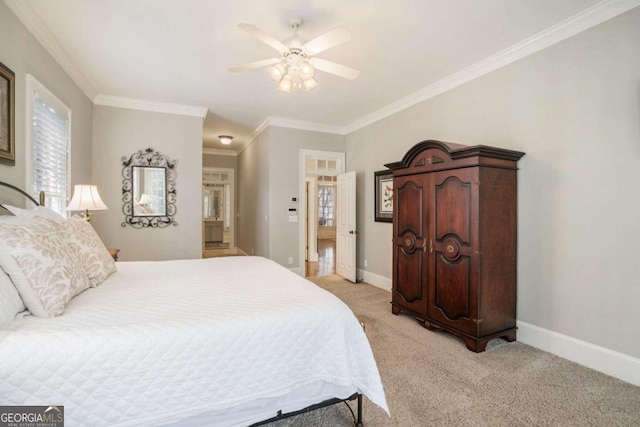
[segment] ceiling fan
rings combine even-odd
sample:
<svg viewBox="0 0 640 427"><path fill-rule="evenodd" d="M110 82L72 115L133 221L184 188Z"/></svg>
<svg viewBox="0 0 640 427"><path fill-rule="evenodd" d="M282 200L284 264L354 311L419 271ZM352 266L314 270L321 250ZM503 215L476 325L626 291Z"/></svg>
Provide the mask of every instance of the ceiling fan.
<svg viewBox="0 0 640 427"><path fill-rule="evenodd" d="M265 66L269 66L269 75L278 83L277 88L282 91L289 93L303 88L307 91L311 90L318 85L315 75L316 70L322 71L352 80L358 77L359 71L355 69L314 56L319 53L351 39L351 35L349 31L341 27L336 28L308 42L302 40L296 32L303 20L299 17L295 16L288 20L293 32L292 36L282 42L264 32L252 24L240 23L239 27L248 33L274 48L281 56L277 58L266 59L230 68L231 73Z"/></svg>

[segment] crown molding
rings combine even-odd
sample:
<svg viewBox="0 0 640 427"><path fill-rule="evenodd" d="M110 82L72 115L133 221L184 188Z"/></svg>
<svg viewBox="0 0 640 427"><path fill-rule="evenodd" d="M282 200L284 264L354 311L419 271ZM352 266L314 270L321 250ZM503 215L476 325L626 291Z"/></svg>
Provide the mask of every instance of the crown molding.
<svg viewBox="0 0 640 427"><path fill-rule="evenodd" d="M238 154L242 152L262 134L268 127L280 127L325 133L343 135L347 135L346 128L319 123L299 120L281 117L268 116L256 129L251 138L238 150Z"/></svg>
<svg viewBox="0 0 640 427"><path fill-rule="evenodd" d="M298 120L282 117L268 117L261 126L274 126L343 135L351 133L436 96L446 92L514 62L580 33L639 6L640 0L604 0L585 10L514 45L444 78L422 89L396 101L343 127ZM241 149L242 152L250 142ZM256 133L254 138L260 134Z"/></svg>
<svg viewBox="0 0 640 427"><path fill-rule="evenodd" d="M347 134L355 131L457 87L566 39L613 18L634 8L640 6L640 0L605 0L553 26L499 52L430 85L383 108L361 118L352 123L344 129Z"/></svg>
<svg viewBox="0 0 640 427"><path fill-rule="evenodd" d="M246 143L242 145L238 151L238 154L242 153L245 149L255 141L269 126L269 119L267 118L258 126L252 135L247 141Z"/></svg>
<svg viewBox="0 0 640 427"><path fill-rule="evenodd" d="M89 81L71 59L32 7L28 1L12 0L4 0L5 4L10 8L27 29L39 42L69 76L72 80L92 102L96 95L96 91Z"/></svg>
<svg viewBox="0 0 640 427"><path fill-rule="evenodd" d="M96 105L155 112L191 116L202 118L206 116L208 109L205 107L167 103L152 101L127 98L100 94L95 97L93 102Z"/></svg>
<svg viewBox="0 0 640 427"><path fill-rule="evenodd" d="M212 148L204 147L203 150L203 154L207 155L226 156L237 156L238 154L237 152L231 149L224 149Z"/></svg>
<svg viewBox="0 0 640 427"><path fill-rule="evenodd" d="M269 126L290 128L311 131L341 135L345 135L348 133L345 127L329 125L327 124L299 120L282 117L276 117L268 116L267 121Z"/></svg>
<svg viewBox="0 0 640 427"><path fill-rule="evenodd" d="M605 0L527 39L432 84L357 120L346 126L336 126L281 117L268 117L255 131L252 137L238 151L243 152L268 126L274 126L342 135L346 135L466 83L557 43L639 6L640 0ZM208 108L193 106L163 103L98 94L86 77L73 62L28 2L19 0L3 0L25 26L68 74L89 99L97 105L192 116L204 118Z"/></svg>

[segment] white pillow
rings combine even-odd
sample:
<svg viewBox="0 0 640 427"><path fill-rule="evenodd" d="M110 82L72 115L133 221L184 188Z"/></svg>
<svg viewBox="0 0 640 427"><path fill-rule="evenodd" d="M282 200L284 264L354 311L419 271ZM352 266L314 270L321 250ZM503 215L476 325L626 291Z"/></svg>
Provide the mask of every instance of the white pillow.
<svg viewBox="0 0 640 427"><path fill-rule="evenodd" d="M10 276L26 307L36 317L52 317L62 314L67 303L74 296L85 290L90 286L88 278L74 256L70 252L65 235L67 231L64 223L41 217L34 217L23 223L0 222L0 267Z"/></svg>
<svg viewBox="0 0 640 427"><path fill-rule="evenodd" d="M114 259L109 253L106 247L92 226L86 220L82 219L71 218L65 222L67 228L69 232L67 236L67 241L69 249L77 256L82 267L90 282L91 287L96 287L117 269Z"/></svg>
<svg viewBox="0 0 640 427"><path fill-rule="evenodd" d="M0 271L0 330L11 323L17 314L25 309L24 304L10 278L1 268Z"/></svg>

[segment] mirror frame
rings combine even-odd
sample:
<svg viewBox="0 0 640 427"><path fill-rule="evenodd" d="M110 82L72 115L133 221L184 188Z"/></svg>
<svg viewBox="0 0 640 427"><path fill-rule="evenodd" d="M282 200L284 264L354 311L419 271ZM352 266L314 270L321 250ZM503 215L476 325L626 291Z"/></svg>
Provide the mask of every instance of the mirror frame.
<svg viewBox="0 0 640 427"><path fill-rule="evenodd" d="M135 228L162 228L172 225L176 226L179 224L173 219L176 212L176 173L175 168L177 161L171 161L167 156L155 151L151 147L143 150L139 150L128 157L124 156L121 158L123 166L122 175L122 190L123 212L125 216L125 221L121 223L122 227L129 225ZM134 215L133 202L133 167L152 167L165 169L166 215L158 216L138 216Z"/></svg>

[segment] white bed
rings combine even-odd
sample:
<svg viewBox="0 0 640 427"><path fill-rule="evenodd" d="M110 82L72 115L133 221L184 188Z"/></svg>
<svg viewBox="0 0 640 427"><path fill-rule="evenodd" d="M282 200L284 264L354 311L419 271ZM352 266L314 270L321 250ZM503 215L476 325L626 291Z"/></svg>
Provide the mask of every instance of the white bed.
<svg viewBox="0 0 640 427"><path fill-rule="evenodd" d="M19 315L9 326L0 331L0 405L64 405L66 425L112 426L180 424L185 425L245 426L275 416L278 411L287 412L298 410L330 398L346 398L358 391L388 412L381 380L366 336L350 309L336 297L269 260L257 257L229 257L203 260L117 263L117 271L97 287L88 289L71 299L60 316L49 318Z"/></svg>

